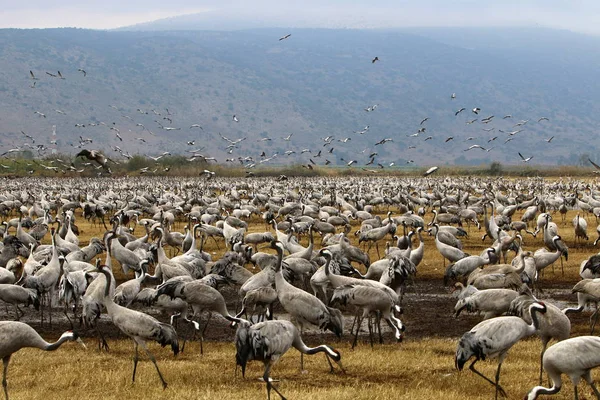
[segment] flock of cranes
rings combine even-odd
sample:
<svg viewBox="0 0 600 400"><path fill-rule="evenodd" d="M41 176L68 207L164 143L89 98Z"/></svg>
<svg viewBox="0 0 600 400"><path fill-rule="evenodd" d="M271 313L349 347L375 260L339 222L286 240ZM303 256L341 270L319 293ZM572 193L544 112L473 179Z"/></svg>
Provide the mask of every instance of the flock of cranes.
<svg viewBox="0 0 600 400"><path fill-rule="evenodd" d="M250 174L255 167L269 163L289 164L291 159L309 170L318 165L339 164L349 166L359 166L366 172L375 174L386 168L398 165L401 158L406 165L415 163L421 143L429 141L459 142L462 138L457 135L451 136L432 135L428 124L436 124L436 118L422 115L415 120L414 127L398 127L394 137L377 136L371 138L358 149L351 141L353 136L337 137L330 134L309 144L298 135L292 140L293 132L278 137L262 136L253 143L245 142L250 136L227 138L212 125L210 134L198 121L188 121L184 111L179 113L167 107L158 107L145 109L109 104L111 114L106 121L69 120L70 110L34 110L34 114L46 121L51 114L58 114L54 125L74 127L82 132L88 131L90 136L83 134L67 144L74 149L83 150L76 154L98 163L98 175L111 173L106 157L95 146L108 141L102 136L107 136L113 161L131 159L136 153L156 162L161 158L174 152L185 154L188 161L218 162L240 165ZM463 151L479 150L490 153L496 146L490 146L502 140L494 131L506 136L504 144L527 135L526 128L538 123L546 128L551 119L545 116L513 121L513 114L505 114L502 118L483 114L486 110L484 106L463 104L460 93L452 93L447 99L447 114L459 123L468 125L471 130L464 142L470 142ZM21 130L24 139L22 143L13 142L13 147L4 152L0 156L11 155L29 151L44 158L52 146L58 143L53 139L49 144L43 139ZM86 85L89 80L88 70L93 77L93 71L81 68L53 72L45 71L44 77L55 91L59 91L63 85L75 82ZM72 163L49 159L47 163L36 162L41 168L59 173L75 173L94 172L91 167L96 165L88 163L82 167L75 167ZM535 156L543 160L543 146L549 146L555 135L535 147L535 154L525 156L520 152L510 157L528 164ZM243 126L249 118L239 114L229 114L227 118L234 126L223 127L237 131L237 135L244 135L237 125ZM356 135L354 141L364 136L378 121L368 118L364 129L347 132ZM171 168L157 165L153 168L144 166L136 172L143 174L164 173ZM160 147L170 146L161 155L156 151L157 137L153 130L163 131L162 139L168 139ZM218 144L217 135L224 141L208 150L204 146L196 148L196 142L206 139ZM42 74L29 70L26 75L34 89ZM278 39L279 46L285 46L292 36L288 33ZM380 105L373 104L363 108L366 113L373 114ZM372 68L379 68L374 63L383 62L376 56L371 59ZM220 152L219 158L205 154L216 149ZM397 147L392 151L380 150L392 143ZM0 163L0 167L9 171L13 166ZM212 173L208 168L205 174L210 177ZM271 146L278 141L281 146ZM198 137L195 133L202 133L203 137ZM356 114L365 114L359 109ZM457 109L455 105L460 103L461 107Z"/></svg>
<svg viewBox="0 0 600 400"><path fill-rule="evenodd" d="M3 180L0 209L4 219L0 261L0 299L14 306L17 320L25 314L20 306L40 308L40 324L51 324L61 311L77 333L66 332L54 346L45 342L26 323L0 322L0 352L4 361L4 378L11 355L24 346L52 350L67 340L79 340L82 333L97 335L99 350L110 350L103 332L107 321L134 342L133 382L136 376L140 347L153 363L163 387L168 386L147 341L170 347L174 355L184 349L186 339L176 321L184 321L202 341L211 317L202 328L200 316L206 312L235 326L236 363L245 375L246 364L254 359L265 364L263 377L269 398L272 390L284 398L270 377L272 367L292 346L303 355L323 352L333 372L332 359L343 371L340 352L327 344L309 348L301 338L309 330L329 331L339 337L350 333L355 348L365 323L372 348L375 334L400 342L411 330L411 317L402 314L406 285L414 284L420 264L446 264L442 284L455 288L457 319L465 312L480 314L484 319L459 339L454 361L459 370L472 359L468 369L494 385L496 396L506 394L500 383L500 371L509 350L522 339L537 334L541 343L539 385L545 369L553 386L535 386L528 398L559 392L563 373L577 383L582 376L598 395L589 371L600 363L599 342L593 335L571 339L570 313L584 311L588 304L596 304L590 334L598 318L600 255L594 255L586 225L600 215L600 193L588 183L576 180L545 181L537 178L518 181L495 179L412 178L231 179L210 179L68 179L57 181L33 178L24 181ZM563 237L575 237L572 247L587 249L591 256L580 265L580 282L573 282L578 307L563 307L543 294L543 272L569 256L569 247ZM495 357L499 360L495 379L488 378L474 367L477 361ZM467 235L478 238L483 233L484 250L476 255L462 243ZM79 228L85 219L101 234L84 242ZM236 310L231 312L222 290L225 286L237 289ZM216 260L206 249L210 243L225 253ZM150 314L157 309L170 315L163 322ZM562 217L569 211L575 215L570 226ZM438 251L424 252L427 245ZM6 379L2 381L8 399Z"/></svg>

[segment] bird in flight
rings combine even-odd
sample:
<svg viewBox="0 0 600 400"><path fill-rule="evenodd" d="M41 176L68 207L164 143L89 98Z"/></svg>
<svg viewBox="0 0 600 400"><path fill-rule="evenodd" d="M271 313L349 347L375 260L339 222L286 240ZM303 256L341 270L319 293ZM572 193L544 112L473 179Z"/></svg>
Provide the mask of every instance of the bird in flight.
<svg viewBox="0 0 600 400"><path fill-rule="evenodd" d="M544 120L547 121L548 121L550 120L546 117L542 117L538 119L538 122L540 122Z"/></svg>
<svg viewBox="0 0 600 400"><path fill-rule="evenodd" d="M46 71L46 74L52 77L58 77L56 74L52 74L52 73Z"/></svg>
<svg viewBox="0 0 600 400"><path fill-rule="evenodd" d="M394 140L390 138L385 138L375 144L376 145L382 145L386 143L386 142L390 142Z"/></svg>
<svg viewBox="0 0 600 400"><path fill-rule="evenodd" d="M445 140L445 143L450 142L448 141L455 139L452 137L453 136L449 137Z"/></svg>
<svg viewBox="0 0 600 400"><path fill-rule="evenodd" d="M422 175L425 177L430 175L437 171L440 168L436 166L435 166L430 168Z"/></svg>
<svg viewBox="0 0 600 400"><path fill-rule="evenodd" d="M530 161L533 157L534 156L531 156L527 158L525 158L520 152L518 153L521 158L524 163L525 161L525 163Z"/></svg>
<svg viewBox="0 0 600 400"><path fill-rule="evenodd" d="M467 124L471 124L477 121L477 119L472 119L474 120L470 120L465 123Z"/></svg>
<svg viewBox="0 0 600 400"><path fill-rule="evenodd" d="M35 80L39 80L39 78L35 77L34 72L33 74L32 70L29 71L31 79Z"/></svg>
<svg viewBox="0 0 600 400"><path fill-rule="evenodd" d="M190 129L195 128L200 128L202 130L204 129L198 124L192 124L190 127Z"/></svg>
<svg viewBox="0 0 600 400"><path fill-rule="evenodd" d="M421 125L426 122L429 118L430 117L428 117L424 118L422 121L421 119L420 125Z"/></svg>
<svg viewBox="0 0 600 400"><path fill-rule="evenodd" d="M35 139L31 136L27 134L23 131L21 129L21 132L25 137L29 139L34 143L35 143Z"/></svg>
<svg viewBox="0 0 600 400"><path fill-rule="evenodd" d="M508 114L504 116L503 119L513 118L512 117L512 115Z"/></svg>
<svg viewBox="0 0 600 400"><path fill-rule="evenodd" d="M379 58L376 56L373 60L372 58L372 62L373 64L377 61L379 61Z"/></svg>
<svg viewBox="0 0 600 400"><path fill-rule="evenodd" d="M59 78L60 76L60 79L65 79L62 75L60 71L57 71L58 75Z"/></svg>
<svg viewBox="0 0 600 400"><path fill-rule="evenodd" d="M588 161L597 169L600 170L600 165L599 165L595 163L589 158L588 157Z"/></svg>
<svg viewBox="0 0 600 400"><path fill-rule="evenodd" d="M279 38L279 42L280 41L287 39L291 36L291 34L288 34L284 35L285 36Z"/></svg>
<svg viewBox="0 0 600 400"><path fill-rule="evenodd" d="M553 141L554 136L553 136L548 139L546 139L546 142L551 143L552 139Z"/></svg>
<svg viewBox="0 0 600 400"><path fill-rule="evenodd" d="M472 112L476 114L477 114L482 110L478 107L476 107L472 109Z"/></svg>
<svg viewBox="0 0 600 400"><path fill-rule="evenodd" d="M83 73L84 78L85 77L87 76L87 72L84 70L80 68L79 67L78 71Z"/></svg>
<svg viewBox="0 0 600 400"><path fill-rule="evenodd" d="M473 145L463 151L467 151L478 148L478 149L485 150L486 150L485 148L479 145Z"/></svg>
<svg viewBox="0 0 600 400"><path fill-rule="evenodd" d="M234 114L232 118L234 122L239 122L239 120L236 116L236 114L235 116Z"/></svg>
<svg viewBox="0 0 600 400"><path fill-rule="evenodd" d="M452 93L451 98L453 101L456 97L456 94L454 93Z"/></svg>
<svg viewBox="0 0 600 400"><path fill-rule="evenodd" d="M461 108L455 112L455 116L456 116L460 113L466 109L463 107Z"/></svg>
<svg viewBox="0 0 600 400"><path fill-rule="evenodd" d="M520 121L516 124L513 126L518 127L519 127L524 125L528 123L527 122L530 120L522 120Z"/></svg>
<svg viewBox="0 0 600 400"><path fill-rule="evenodd" d="M287 137L283 137L282 136L283 140L288 141L290 141L291 137L292 137L293 133L289 134Z"/></svg>

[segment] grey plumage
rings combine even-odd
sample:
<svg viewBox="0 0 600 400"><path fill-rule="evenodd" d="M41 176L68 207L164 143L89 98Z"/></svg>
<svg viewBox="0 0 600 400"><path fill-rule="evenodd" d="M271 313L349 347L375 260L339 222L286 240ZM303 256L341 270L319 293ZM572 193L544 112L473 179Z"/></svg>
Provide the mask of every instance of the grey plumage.
<svg viewBox="0 0 600 400"><path fill-rule="evenodd" d="M543 358L549 341L553 339L561 341L569 338L571 331L571 324L569 318L557 307L552 304L545 302L547 310L544 314L539 315L539 326L537 332L542 342L542 350L540 356L540 369L539 382L542 383ZM531 323L531 316L529 310L530 305L537 301L527 286L523 285L518 296L510 303L509 314L518 316L524 319L527 323Z"/></svg>
<svg viewBox="0 0 600 400"><path fill-rule="evenodd" d="M236 365L241 366L243 377L248 362L253 360L262 361L265 366L263 378L267 388L267 395L269 400L271 388L284 400L285 399L278 389L273 386L269 377L271 368L292 346L303 354L315 354L319 352L325 352L328 360L333 359L343 371L340 353L329 346L323 345L312 348L305 345L297 329L291 322L283 320L261 322L251 326L247 321L240 324L236 333Z"/></svg>
<svg viewBox="0 0 600 400"><path fill-rule="evenodd" d="M238 323L243 320L229 314L222 294L214 288L209 286L202 280L173 279L164 283L158 287L155 296L157 298L162 295L167 295L172 298L179 298L185 301L192 307L193 315L185 320L187 322L192 323L196 330L200 332L201 350L203 354L203 335L199 324L192 319L199 315L204 311L215 312L221 315L229 321Z"/></svg>
<svg viewBox="0 0 600 400"><path fill-rule="evenodd" d="M279 242L272 242L272 246L277 250L278 260L276 268L275 285L279 300L282 306L301 327L307 324L318 326L321 330L330 330L340 338L343 333L343 316L339 310L325 306L318 298L302 290L295 287L286 281L281 270L283 255L283 245Z"/></svg>
<svg viewBox="0 0 600 400"><path fill-rule="evenodd" d="M578 392L577 387L582 376L591 387L597 398L600 398L600 393L594 384L590 370L600 365L600 338L595 336L581 336L564 340L551 346L545 353L543 357L543 367L548 374L552 382L552 387L548 388L541 386L534 387L528 394L526 400L534 400L540 395L550 395L558 393L561 390L562 384L561 374L567 374L573 382L574 390L574 398L578 400Z"/></svg>
<svg viewBox="0 0 600 400"><path fill-rule="evenodd" d="M19 308L19 304L23 304L26 306L33 305L36 310L38 310L40 305L39 299L36 291L12 284L0 284L0 300L4 302L15 306L17 320L25 313Z"/></svg>
<svg viewBox="0 0 600 400"><path fill-rule="evenodd" d="M106 265L99 267L99 271L105 276L106 280L103 302L109 316L115 326L134 341L135 350L132 380L134 383L138 359L138 346L141 346L155 366L164 389L168 386L159 369L154 356L146 347L145 340L153 340L157 342L162 346L170 345L174 354L177 355L179 351L178 341L176 332L172 326L160 322L153 317L138 311L129 309L121 306L114 302L110 293L110 287L112 279L112 274Z"/></svg>
<svg viewBox="0 0 600 400"><path fill-rule="evenodd" d="M547 307L542 303L533 302L529 308L533 320L533 324L529 325L523 319L513 316L506 316L489 319L478 324L468 332L463 335L459 341L456 352L455 359L455 365L458 370L462 370L465 363L475 356L475 360L470 364L469 369L496 387L496 400L499 392L505 396L507 395L499 384L500 370L503 362L510 348L521 339L533 335L539 325L536 312L544 313ZM478 361L497 357L499 361L495 381L490 380L474 368L474 364Z"/></svg>
<svg viewBox="0 0 600 400"><path fill-rule="evenodd" d="M64 332L60 337L56 343L48 343L31 327L25 323L14 321L2 321L0 324L0 358L2 358L4 366L2 383L4 390L6 400L8 400L8 394L6 376L8 365L13 354L22 348L29 347L37 348L46 351L53 351L59 348L65 341L77 341L83 345L83 343L77 335L71 331Z"/></svg>

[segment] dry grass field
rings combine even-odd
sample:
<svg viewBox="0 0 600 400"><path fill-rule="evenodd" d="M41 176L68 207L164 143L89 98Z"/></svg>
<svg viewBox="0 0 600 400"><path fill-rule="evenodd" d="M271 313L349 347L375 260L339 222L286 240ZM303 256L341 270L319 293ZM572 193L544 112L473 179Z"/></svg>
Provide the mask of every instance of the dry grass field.
<svg viewBox="0 0 600 400"><path fill-rule="evenodd" d="M489 399L494 395L493 387L469 371L457 372L454 367L454 355L458 337L479 321L478 317L467 316L454 319L451 315L455 301L442 286L443 267L441 255L437 251L431 237L426 236L425 258L417 270L417 293L409 286L402 319L406 326L405 339L402 343L392 343L390 334L386 335L386 344L370 347L365 337L353 351L350 347L351 339L347 333L340 341L329 335L310 335L306 341L313 345L322 342L330 344L341 352L346 374L338 372L331 374L323 355L305 357L306 374L299 371L299 353L292 348L272 370L271 377L282 380L276 384L288 399L434 399ZM258 380L263 371L262 362L250 363L245 379L235 373L234 333L222 320L213 323L224 328L206 344L204 355L200 355L198 342L188 344L184 352L176 357L155 343L150 344L150 349L157 357L158 363L169 386L164 392L152 364L143 356L138 368L136 383L131 383L133 343L123 336L113 337L109 342L111 349L108 353L98 351L94 337L83 334L88 351L70 342L52 354L29 348L14 355L8 373L8 386L11 399L44 399L55 398L78 399L149 399L162 398L185 399L260 399L265 397L265 385ZM594 215L587 216L590 241L581 248L573 248L574 232L570 221L577 213L570 211L564 226L558 213L554 218L562 237L570 248L563 277L558 262L553 273L551 267L541 276L542 288L548 289L539 297L550 301L555 292L563 305L566 301L577 302L569 290L579 279L578 273L580 262L598 251L592 247L596 223ZM510 398L522 398L537 382L538 360L541 343L536 337L514 345L503 366L501 382ZM470 235L463 242L467 253L478 254L492 242L480 240L483 232L471 226ZM82 245L93 236L101 237L104 230L85 222L78 212L77 223L81 232ZM573 317L573 335L589 334L587 312ZM540 233L537 238L525 236L525 249L534 250L543 246ZM478 363L480 371L490 377L495 373L496 361ZM56 339L61 331L68 328L67 324L41 332L46 339ZM251 221L250 231L265 231L265 224L256 217ZM557 398L571 398L574 392L569 381ZM214 253L213 260L223 253L223 245L219 251L210 240L204 249ZM580 384L580 398L590 398L594 395L586 385ZM374 247L370 253L372 262L378 258ZM178 222L176 229L183 231L183 222ZM117 268L117 280L125 279ZM39 325L34 318L31 324L39 330ZM426 222L433 218L431 214L426 216ZM388 209L379 209L382 215ZM384 242L380 246L383 255Z"/></svg>

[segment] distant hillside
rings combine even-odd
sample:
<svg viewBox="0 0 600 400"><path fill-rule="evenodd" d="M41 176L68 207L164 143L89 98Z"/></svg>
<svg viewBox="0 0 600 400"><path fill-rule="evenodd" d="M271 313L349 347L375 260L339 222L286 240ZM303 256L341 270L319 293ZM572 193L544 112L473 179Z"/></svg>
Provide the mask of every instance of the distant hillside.
<svg viewBox="0 0 600 400"><path fill-rule="evenodd" d="M292 30L270 29L223 32L208 31L138 32L57 29L51 30L0 30L0 146L5 151L23 144L50 146L52 127L56 126L58 151L78 152L79 136L94 140L86 148L100 148L116 158L115 146L130 154L160 154L165 151L182 153L203 147L202 153L223 162L228 158L251 156L258 161L263 150L268 158L278 152L272 163L325 163L325 159L341 164L354 160L363 165L368 162L370 153L377 152L374 163L404 165L411 159L415 165L440 164L521 163L518 152L540 164L575 164L587 154L598 154L600 139L595 133L600 117L600 38L547 29L420 29L397 31L296 29ZM463 151L473 144L494 149L488 152L477 149ZM218 133L232 140L248 138L232 147ZM332 145L325 146L322 138L333 136ZM65 80L45 74L60 71ZM512 136L498 130L508 131L524 130ZM32 144L21 131L35 138L36 144ZM369 113L363 110L377 103L378 107ZM293 34L287 40L277 40L286 33ZM487 125L480 119L494 115ZM374 145L386 137L394 141ZM482 108L477 116L471 111L474 107ZM519 128L513 126L523 120L529 121ZM412 138L420 127L426 131ZM454 112L463 107L467 109L456 116ZM39 80L30 79L30 69ZM355 133L369 126L363 134Z"/></svg>

